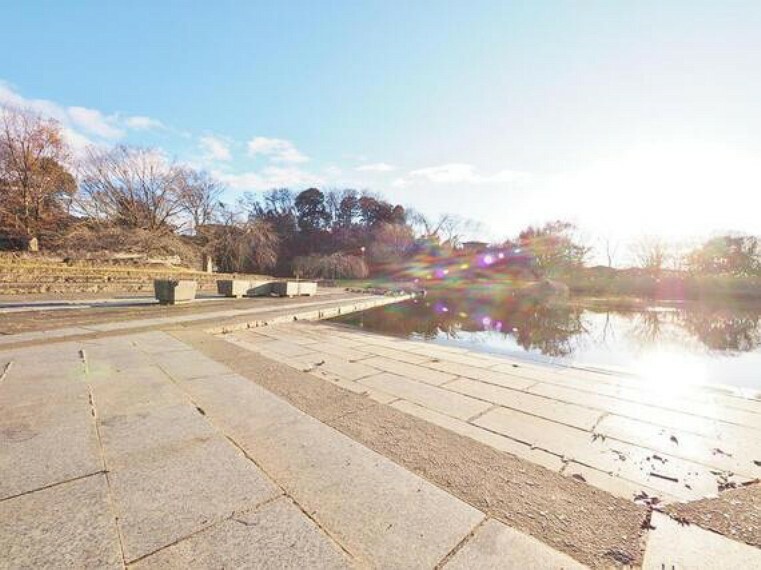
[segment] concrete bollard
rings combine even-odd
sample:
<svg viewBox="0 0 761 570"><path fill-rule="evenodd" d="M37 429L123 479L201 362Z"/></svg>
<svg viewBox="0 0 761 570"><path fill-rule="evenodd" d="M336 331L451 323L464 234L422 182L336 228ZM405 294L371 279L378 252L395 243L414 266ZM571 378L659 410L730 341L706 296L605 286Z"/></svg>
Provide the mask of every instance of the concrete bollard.
<svg viewBox="0 0 761 570"><path fill-rule="evenodd" d="M154 280L154 288L155 298L163 305L171 305L191 302L195 299L197 287L197 282L190 280Z"/></svg>
<svg viewBox="0 0 761 570"><path fill-rule="evenodd" d="M289 297L305 295L306 296L311 296L316 294L317 286L316 282L283 281L274 283L273 289L276 295Z"/></svg>
<svg viewBox="0 0 761 570"><path fill-rule="evenodd" d="M217 280L217 289L218 293L228 297L241 298L247 294L252 284L248 281L240 280L231 280Z"/></svg>
<svg viewBox="0 0 761 570"><path fill-rule="evenodd" d="M316 294L317 290L317 282L309 282L303 281L305 282L298 282L299 295L306 296L312 296Z"/></svg>

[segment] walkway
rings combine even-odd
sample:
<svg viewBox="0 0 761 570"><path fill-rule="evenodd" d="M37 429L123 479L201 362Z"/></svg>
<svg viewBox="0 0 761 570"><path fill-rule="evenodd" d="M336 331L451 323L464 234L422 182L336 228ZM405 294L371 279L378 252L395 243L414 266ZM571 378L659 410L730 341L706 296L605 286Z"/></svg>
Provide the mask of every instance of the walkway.
<svg viewBox="0 0 761 570"><path fill-rule="evenodd" d="M664 392L663 386L646 387L632 378L570 368L550 367L448 347L381 336L338 325L300 322L271 329L262 328L223 337L227 340L299 370L308 371L339 386L507 452L628 499L645 494L667 501L698 499L761 477L761 400L736 395L719 389L691 388L675 393Z"/></svg>
<svg viewBox="0 0 761 570"><path fill-rule="evenodd" d="M363 333L323 323L293 323L294 317L314 319L388 301L387 297L344 296L249 308L187 321L137 323L100 331L107 323L90 323L86 330L7 341L0 355L0 568L56 567L117 568L129 567L488 568L577 568L632 564L650 567L761 567L758 484L739 488L704 502L680 503L679 519L696 523L684 527L665 514L635 502L616 484L604 491L573 476L570 467L601 472L601 477L638 486L638 478L611 477L581 455L589 444L563 434L565 429L595 435L608 417L635 418L609 411L593 425L571 423L592 420L543 396L548 412L535 401L539 385L561 388L568 373L524 366L517 375L512 361L485 362L472 355ZM753 418L755 401L737 404L725 394L713 394L712 429L758 429L737 420ZM542 437L541 445L528 446L505 418L518 413L531 418L531 437ZM678 426L679 447L693 448L696 435L689 424ZM578 384L591 399L599 379L582 374ZM758 451L758 444L732 448L718 441L741 464L746 450ZM660 456L677 464L704 465L681 453ZM511 399L495 398L480 385L510 391ZM703 478L696 476L695 496L704 494ZM611 378L599 386L624 389ZM644 481L656 492L661 479ZM729 432L701 434L707 440Z"/></svg>

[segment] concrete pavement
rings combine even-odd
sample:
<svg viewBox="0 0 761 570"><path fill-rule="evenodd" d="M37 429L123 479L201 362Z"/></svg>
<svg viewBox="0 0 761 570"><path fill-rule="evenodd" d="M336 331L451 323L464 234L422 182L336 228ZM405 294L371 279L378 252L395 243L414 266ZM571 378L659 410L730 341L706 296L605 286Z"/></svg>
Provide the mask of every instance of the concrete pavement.
<svg viewBox="0 0 761 570"><path fill-rule="evenodd" d="M0 568L238 567L517 568L572 568L643 564L647 567L731 567L761 565L761 550L754 546L754 516L735 516L745 526L734 541L716 532L735 533L736 528L705 525L717 532L676 524L672 518L631 501L631 492L638 488L678 502L715 492L702 473L707 467L736 470L733 481L744 482L756 473L744 463L759 447L748 435L758 428L756 403L714 393L659 409L666 423L655 424L641 411L651 405L618 381L525 366L517 375L512 362L356 332L326 324L292 324L293 317L315 319L389 300L367 296L326 300L317 305L265 307L178 322L172 320L109 328L108 323L89 324L86 334L51 333L4 343L0 358ZM567 433L604 434L600 449L646 450L678 465L676 473L694 476L692 489L660 488L660 479L630 469L610 470L587 450L591 444ZM626 426L625 420L677 431L682 452L660 451L645 428ZM729 456L704 452L718 440ZM696 415L705 421L674 423ZM615 401L618 409L597 408Z"/></svg>

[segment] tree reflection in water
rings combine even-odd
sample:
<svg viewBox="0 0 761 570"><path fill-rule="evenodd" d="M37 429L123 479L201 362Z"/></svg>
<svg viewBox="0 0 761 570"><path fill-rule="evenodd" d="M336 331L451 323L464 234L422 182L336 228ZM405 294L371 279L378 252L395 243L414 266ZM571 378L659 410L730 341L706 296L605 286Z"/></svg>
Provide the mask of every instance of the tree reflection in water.
<svg viewBox="0 0 761 570"><path fill-rule="evenodd" d="M761 348L761 307L716 307L700 304L681 304L674 307L645 307L638 309L606 306L597 302L588 306L582 300L564 301L551 301L511 294L495 296L443 291L432 294L428 297L397 305L392 305L337 319L380 333L431 340L439 338L456 339L471 333L488 333L490 337L509 338L523 350L537 352L548 357L568 357L589 346L603 347L624 332L630 345L645 349L666 341L687 346L701 346L705 349L728 354L753 351Z"/></svg>

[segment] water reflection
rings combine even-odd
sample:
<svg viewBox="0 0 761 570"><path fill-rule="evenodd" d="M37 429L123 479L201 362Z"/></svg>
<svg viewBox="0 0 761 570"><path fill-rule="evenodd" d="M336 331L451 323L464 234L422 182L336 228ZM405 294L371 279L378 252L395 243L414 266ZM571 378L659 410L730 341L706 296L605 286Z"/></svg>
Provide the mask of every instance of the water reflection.
<svg viewBox="0 0 761 570"><path fill-rule="evenodd" d="M521 353L527 357L592 366L626 368L656 381L668 379L673 384L686 377L690 383L717 382L761 388L761 306L745 306L719 307L695 303L672 306L636 306L575 300L554 302L510 295L498 297L461 294L437 294L400 305L394 305L344 317L340 320L382 333L466 346L471 349L514 354Z"/></svg>

